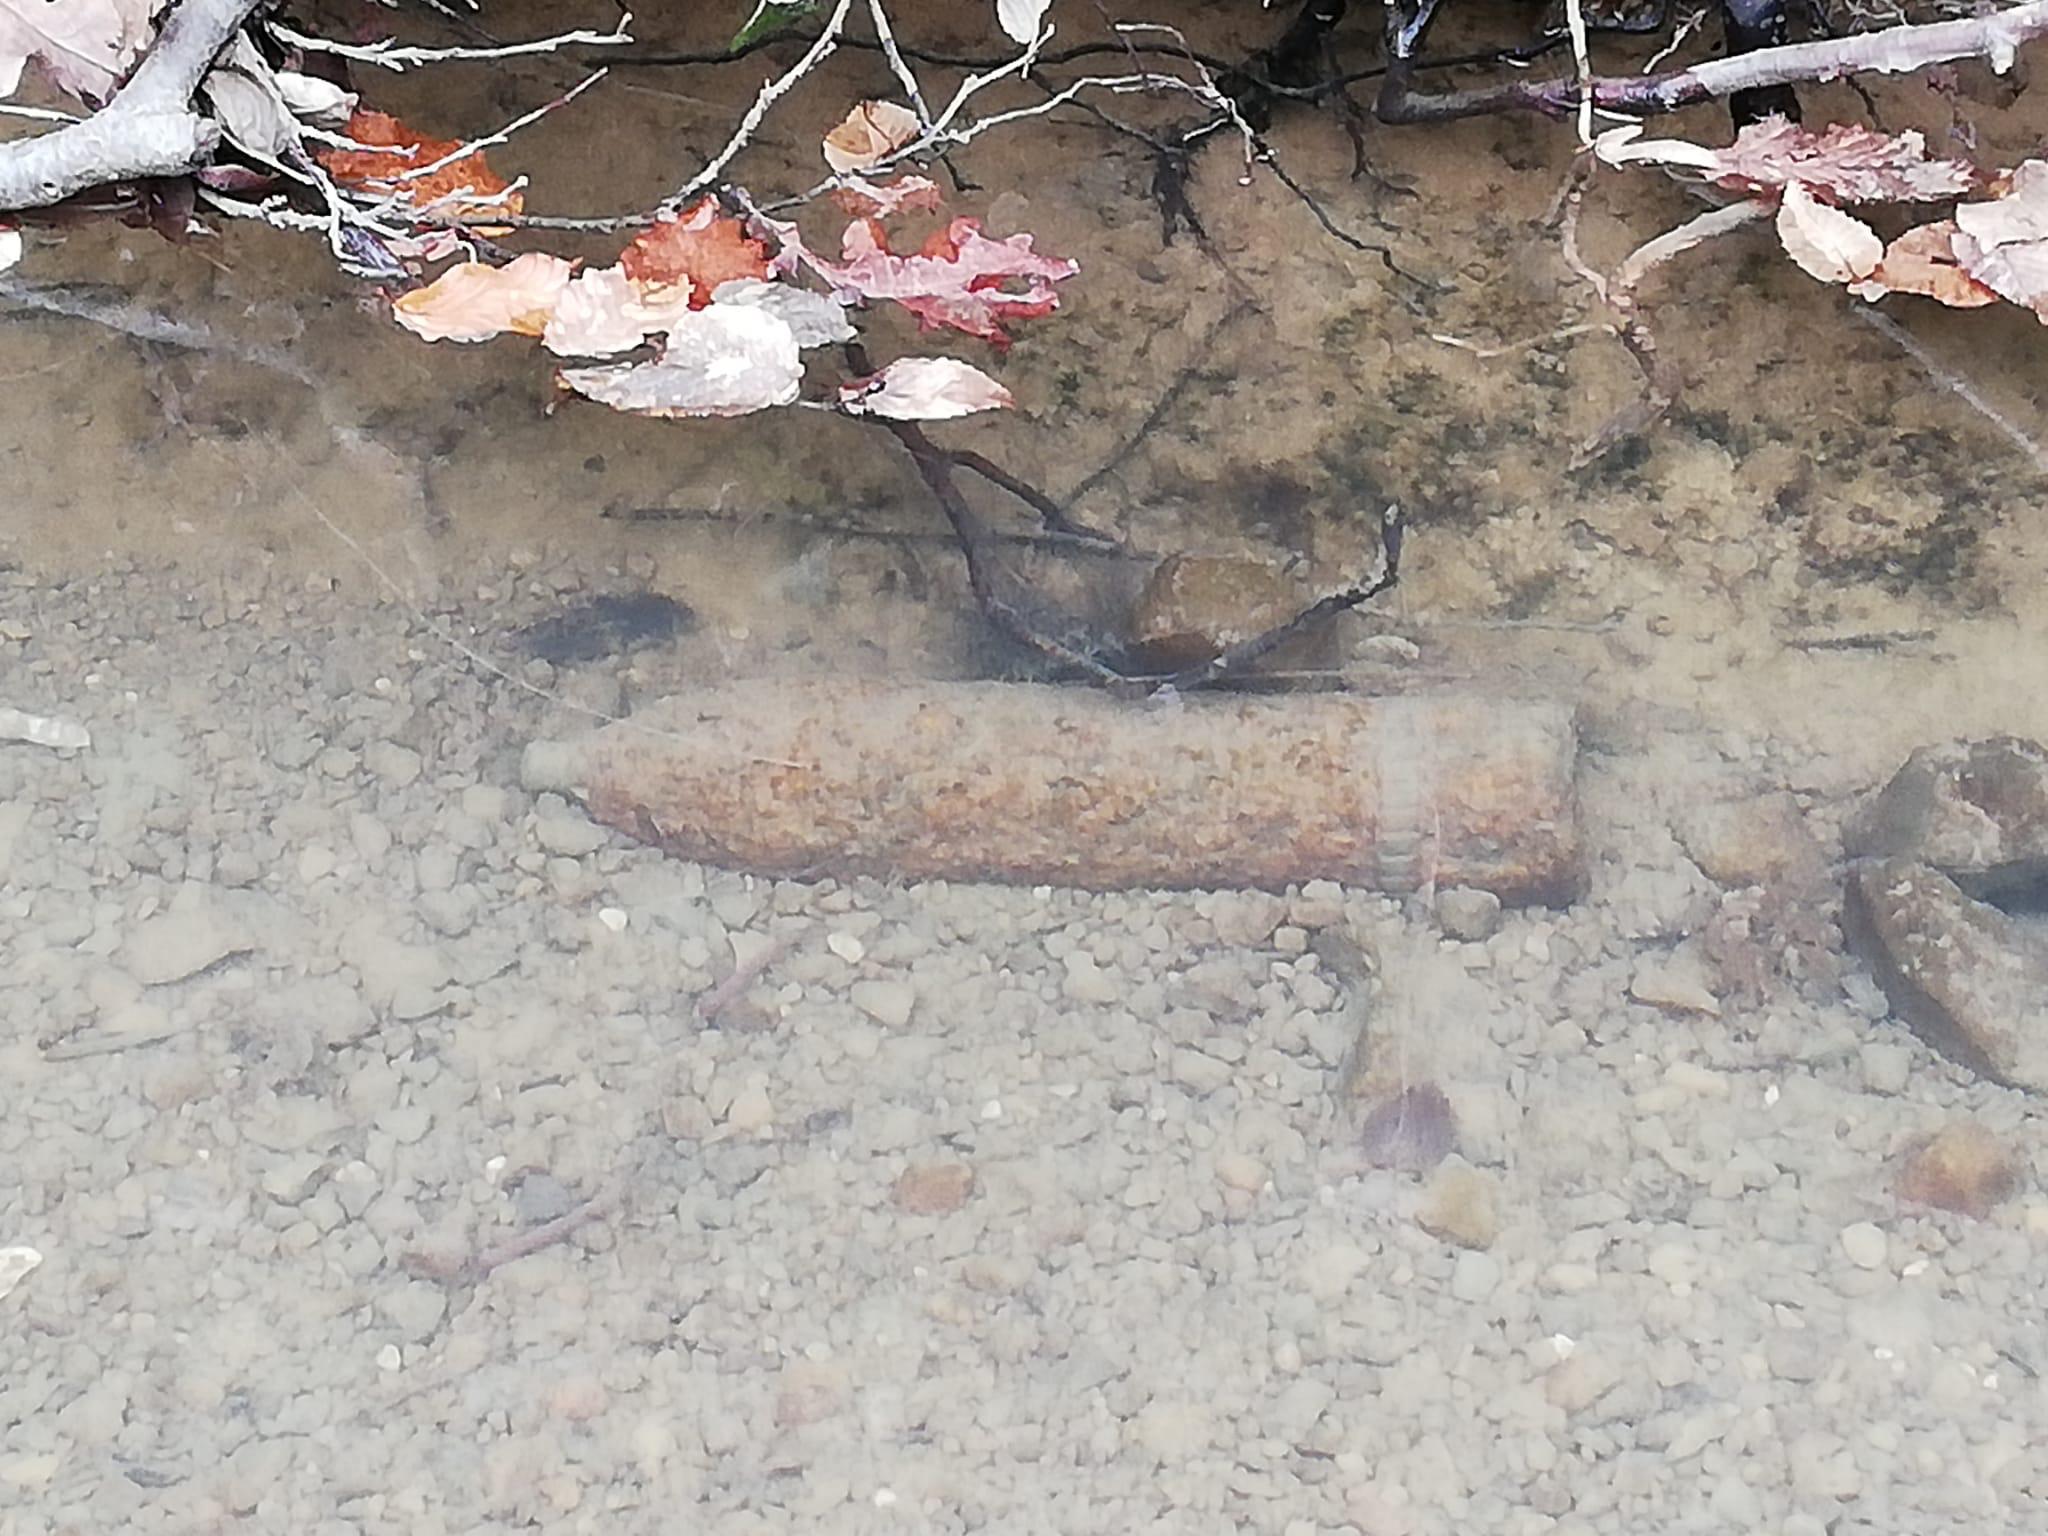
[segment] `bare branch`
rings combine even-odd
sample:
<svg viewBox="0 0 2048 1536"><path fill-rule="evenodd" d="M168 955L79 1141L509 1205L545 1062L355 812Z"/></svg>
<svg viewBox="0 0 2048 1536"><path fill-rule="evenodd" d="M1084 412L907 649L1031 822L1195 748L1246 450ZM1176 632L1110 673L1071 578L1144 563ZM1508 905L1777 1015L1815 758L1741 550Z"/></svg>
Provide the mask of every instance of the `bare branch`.
<svg viewBox="0 0 2048 1536"><path fill-rule="evenodd" d="M222 136L217 122L192 110L191 97L216 58L263 0L182 0L170 14L146 57L106 107L90 117L38 136L0 145L0 210L45 207L97 186L123 180L184 174L210 161Z"/></svg>

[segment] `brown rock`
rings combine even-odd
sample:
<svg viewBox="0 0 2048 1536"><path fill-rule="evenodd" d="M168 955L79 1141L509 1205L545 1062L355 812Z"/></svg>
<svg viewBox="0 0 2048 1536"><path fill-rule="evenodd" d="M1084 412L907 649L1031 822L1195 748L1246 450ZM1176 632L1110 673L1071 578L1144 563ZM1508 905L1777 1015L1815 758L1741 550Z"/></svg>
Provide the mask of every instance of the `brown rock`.
<svg viewBox="0 0 2048 1536"><path fill-rule="evenodd" d="M1893 1188L1901 1199L1981 1218L2017 1188L2017 1170L2009 1152L1997 1137L1972 1121L1959 1121L1912 1145L1898 1165Z"/></svg>
<svg viewBox="0 0 2048 1536"><path fill-rule="evenodd" d="M1460 1160L1446 1163L1431 1177L1417 1221L1426 1232L1463 1247L1476 1250L1489 1248L1499 1234L1500 1224L1493 1180Z"/></svg>
<svg viewBox="0 0 2048 1536"><path fill-rule="evenodd" d="M1176 554L1157 566L1132 611L1129 644L1142 665L1168 671L1204 664L1222 652L1286 621L1307 603L1294 582L1273 563L1252 558Z"/></svg>
<svg viewBox="0 0 2048 1536"><path fill-rule="evenodd" d="M2048 1026L2040 1014L2048 994L2048 950L2039 934L1997 909L1967 896L1956 883L1927 865L1890 859L1855 866L1850 875L1843 923L1852 948L1866 960L1895 1012L1933 1047L1983 1075L2016 1087L2048 1092Z"/></svg>
<svg viewBox="0 0 2048 1536"><path fill-rule="evenodd" d="M1782 791L1687 808L1676 820L1673 829L1689 857L1717 884L1734 889L1768 885L1788 879L1799 881L1818 879L1826 870L1826 856L1793 796Z"/></svg>
<svg viewBox="0 0 2048 1536"><path fill-rule="evenodd" d="M2018 737L2002 737L1976 742L1947 744L1916 750L1881 793L1860 810L1845 829L1845 844L1852 857L1915 859L1938 867L1971 896L1996 901L2019 895L2048 894L2048 747Z"/></svg>
<svg viewBox="0 0 2048 1536"><path fill-rule="evenodd" d="M976 1187L972 1169L961 1163L914 1164L905 1169L894 1185L893 1198L898 1207L909 1213L923 1215L942 1215L958 1210Z"/></svg>

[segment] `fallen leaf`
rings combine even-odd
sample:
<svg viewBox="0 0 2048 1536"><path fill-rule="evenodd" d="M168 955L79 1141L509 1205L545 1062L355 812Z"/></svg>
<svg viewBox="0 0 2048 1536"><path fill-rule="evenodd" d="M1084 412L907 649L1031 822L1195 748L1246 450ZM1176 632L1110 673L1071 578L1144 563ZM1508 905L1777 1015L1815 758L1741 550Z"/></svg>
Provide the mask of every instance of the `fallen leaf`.
<svg viewBox="0 0 2048 1536"><path fill-rule="evenodd" d="M229 58L216 65L206 76L200 86L229 141L249 155L272 165L280 165L287 154L295 151L299 143L299 124L277 86L274 72L253 45L239 36Z"/></svg>
<svg viewBox="0 0 2048 1536"><path fill-rule="evenodd" d="M1952 242L1958 226L1952 221L1939 221L1914 227L1888 245L1878 265L1866 279L1851 284L1849 291L1859 297L1873 301L1891 292L1928 296L1949 307L1969 308L1998 303L1999 295L1961 270Z"/></svg>
<svg viewBox="0 0 2048 1536"><path fill-rule="evenodd" d="M1982 173L1966 162L1928 157L1924 137L1914 130L1890 137L1860 126L1836 124L1813 130L1778 116L1745 127L1729 147L1715 149L1680 140L1643 140L1640 125L1624 125L1596 137L1595 153L1609 164L1647 163L1694 171L1721 187L1754 194L1797 184L1819 194L1825 201L1847 204L1942 201L1966 193L1981 184Z"/></svg>
<svg viewBox="0 0 2048 1536"><path fill-rule="evenodd" d="M790 327L801 349L848 341L858 333L846 317L844 306L832 297L782 283L743 278L720 283L713 296L717 305L753 305L776 315Z"/></svg>
<svg viewBox="0 0 2048 1536"><path fill-rule="evenodd" d="M896 103L871 100L860 103L823 139L823 155L835 174L868 168L916 136L921 126L915 112Z"/></svg>
<svg viewBox="0 0 2048 1536"><path fill-rule="evenodd" d="M1076 262L1036 254L1030 234L1016 234L998 242L980 234L980 220L963 217L933 235L917 255L891 253L876 222L862 219L847 226L840 263L830 262L804 247L789 231L782 256L806 263L844 297L892 300L917 315L926 328L951 327L1006 347L1010 339L1001 321L1045 315L1057 307L1056 284L1079 271Z"/></svg>
<svg viewBox="0 0 2048 1536"><path fill-rule="evenodd" d="M997 0L997 17L1002 30L1019 45L1028 46L1038 38L1043 20L1052 0Z"/></svg>
<svg viewBox="0 0 2048 1536"><path fill-rule="evenodd" d="M1957 231L1951 243L1960 266L1967 274L2003 298L2031 309L2048 324L2048 161L2028 160L2011 172L1998 198L1957 204L1954 215Z"/></svg>
<svg viewBox="0 0 2048 1536"><path fill-rule="evenodd" d="M287 105L298 115L313 120L345 120L355 110L358 100L357 95L327 80L297 71L280 70L275 72L275 81Z"/></svg>
<svg viewBox="0 0 2048 1536"><path fill-rule="evenodd" d="M1787 183L1776 219L1777 232L1789 256L1808 274L1824 282L1845 283L1869 277L1884 255L1884 243L1871 228L1850 215L1815 199L1800 182Z"/></svg>
<svg viewBox="0 0 2048 1536"><path fill-rule="evenodd" d="M943 201L939 186L929 178L919 175L904 175L886 183L875 184L852 177L833 189L831 196L836 205L850 216L862 218L885 218L907 210L936 210Z"/></svg>
<svg viewBox="0 0 2048 1536"><path fill-rule="evenodd" d="M0 0L0 99L17 91L25 65L32 61L54 86L94 105L110 97L118 81L139 56L161 0Z"/></svg>
<svg viewBox="0 0 2048 1536"><path fill-rule="evenodd" d="M733 416L790 403L798 394L803 369L795 335L782 319L757 306L719 304L684 314L669 332L661 358L654 363L562 370L556 376L565 387L624 412L660 417Z"/></svg>
<svg viewBox="0 0 2048 1536"><path fill-rule="evenodd" d="M629 278L620 265L579 272L563 289L541 335L544 347L560 356L607 356L629 351L645 342L650 335L663 332L689 310L690 292L682 284L646 290Z"/></svg>
<svg viewBox="0 0 2048 1536"><path fill-rule="evenodd" d="M428 340L481 341L509 331L539 337L571 277L573 264L547 253L528 253L499 268L471 261L448 268L432 283L403 295L393 302L394 317L401 325Z"/></svg>
<svg viewBox="0 0 2048 1536"><path fill-rule="evenodd" d="M1901 1199L1946 1209L1981 1219L2018 1187L2018 1170L2012 1154L1999 1139L1973 1121L1956 1122L1910 1146L1895 1172L1894 1191Z"/></svg>
<svg viewBox="0 0 2048 1536"><path fill-rule="evenodd" d="M24 240L18 229L10 228L0 228L0 272L5 272L20 262L24 253Z"/></svg>
<svg viewBox="0 0 2048 1536"><path fill-rule="evenodd" d="M771 273L764 244L748 236L739 220L720 214L714 199L704 198L684 213L661 219L630 242L621 255L619 263L629 277L646 287L689 283L692 303L698 307L710 303L712 292L722 283L737 278L766 278Z"/></svg>
<svg viewBox="0 0 2048 1536"><path fill-rule="evenodd" d="M1015 405L1010 392L990 377L965 362L943 358L905 358L894 361L874 375L842 385L839 394L842 409L853 415L869 415L900 420L942 420Z"/></svg>
<svg viewBox="0 0 2048 1536"><path fill-rule="evenodd" d="M508 183L491 170L481 152L466 153L424 176L411 174L463 149L460 142L427 139L388 114L359 108L348 119L345 135L364 149L317 148L315 157L339 185L383 197L393 197L416 208L446 202L443 210L454 219L497 213L519 213L523 208L522 194L507 191Z"/></svg>

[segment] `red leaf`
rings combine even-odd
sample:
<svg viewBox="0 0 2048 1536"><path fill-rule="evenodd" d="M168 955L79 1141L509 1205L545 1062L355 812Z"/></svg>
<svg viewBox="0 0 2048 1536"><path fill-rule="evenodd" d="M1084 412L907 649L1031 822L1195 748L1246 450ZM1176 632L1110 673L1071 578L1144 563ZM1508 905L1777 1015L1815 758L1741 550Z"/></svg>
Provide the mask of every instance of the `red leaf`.
<svg viewBox="0 0 2048 1536"><path fill-rule="evenodd" d="M723 282L741 278L766 279L770 273L765 244L746 235L739 221L719 214L714 200L705 198L681 215L664 218L635 238L623 251L619 263L632 280L651 288L689 282L691 307L702 308L710 303L713 291Z"/></svg>
<svg viewBox="0 0 2048 1536"><path fill-rule="evenodd" d="M490 169L481 152L464 155L422 177L408 175L462 149L460 142L427 139L388 114L360 108L348 119L347 137L371 149L316 148L316 158L337 183L383 196L399 196L417 208L453 197L448 210L453 218L522 211L524 198L517 193L491 203L463 201L461 193L487 198L505 191L509 183Z"/></svg>

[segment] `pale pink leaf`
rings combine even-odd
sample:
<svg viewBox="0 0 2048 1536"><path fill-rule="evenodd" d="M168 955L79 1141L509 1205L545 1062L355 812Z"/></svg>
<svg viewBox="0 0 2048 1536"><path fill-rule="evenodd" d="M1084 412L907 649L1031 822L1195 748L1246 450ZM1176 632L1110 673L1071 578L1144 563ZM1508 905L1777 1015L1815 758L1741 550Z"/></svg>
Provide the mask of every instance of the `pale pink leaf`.
<svg viewBox="0 0 2048 1536"><path fill-rule="evenodd" d="M432 283L402 295L393 304L394 318L403 326L428 340L481 341L510 331L533 336L540 336L573 271L572 264L551 254L526 253L501 268L470 261L449 268Z"/></svg>
<svg viewBox="0 0 2048 1536"><path fill-rule="evenodd" d="M915 137L921 126L915 113L897 103L870 100L860 103L823 139L823 157L834 172L841 173L868 168Z"/></svg>
<svg viewBox="0 0 2048 1536"><path fill-rule="evenodd" d="M914 357L895 360L873 376L844 384L840 390L841 407L851 414L876 416L901 420L945 420L991 409L1009 408L1015 403L1009 391L984 373L966 363L951 359Z"/></svg>
<svg viewBox="0 0 2048 1536"><path fill-rule="evenodd" d="M889 299L918 315L926 328L951 327L1005 346L1009 340L1001 321L1043 315L1058 307L1055 284L1075 274L1078 264L1036 253L1028 233L994 241L981 234L979 220L962 217L933 235L916 255L899 255L888 250L874 221L858 220L846 227L840 263L828 261L777 228L784 243L782 257L808 264L845 299Z"/></svg>
<svg viewBox="0 0 2048 1536"><path fill-rule="evenodd" d="M1627 125L1601 134L1595 141L1596 154L1609 164L1648 163L1691 172L1723 188L1762 194L1793 184L1802 185L1829 202L1848 204L1943 201L1964 194L1982 183L1981 172L1966 162L1928 157L1924 137L1914 130L1890 137L1861 126L1834 124L1815 130L1773 116L1744 128L1729 147L1715 149L1680 140L1643 140L1639 126Z"/></svg>
<svg viewBox="0 0 2048 1536"><path fill-rule="evenodd" d="M715 304L683 315L670 329L662 357L654 363L563 369L557 376L564 386L621 411L658 417L733 416L790 403L798 394L803 369L795 336L782 319L756 306Z"/></svg>
<svg viewBox="0 0 2048 1536"><path fill-rule="evenodd" d="M151 32L150 21L164 0L0 0L0 99L15 93L25 64L33 60L53 85L81 99L97 102L109 97L120 77L134 63Z"/></svg>
<svg viewBox="0 0 2048 1536"><path fill-rule="evenodd" d="M1795 182L1786 185L1776 220L1777 231L1787 253L1808 274L1824 282L1843 283L1865 278L1879 265L1884 253L1884 243L1871 228L1853 217L1814 199L1801 183Z"/></svg>
<svg viewBox="0 0 2048 1536"><path fill-rule="evenodd" d="M849 175L831 193L834 203L848 214L857 217L887 218L907 210L936 210L943 201L939 186L927 176L908 174L878 185Z"/></svg>
<svg viewBox="0 0 2048 1536"><path fill-rule="evenodd" d="M640 346L651 335L664 331L689 310L690 290L685 284L647 286L634 282L619 265L579 272L564 288L542 334L543 346L559 356L612 356Z"/></svg>

